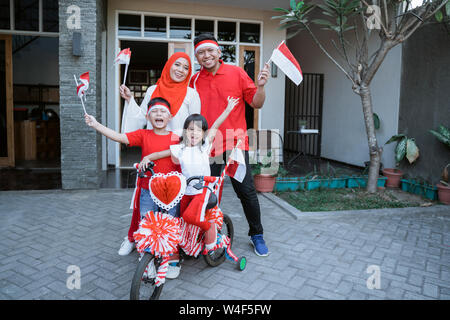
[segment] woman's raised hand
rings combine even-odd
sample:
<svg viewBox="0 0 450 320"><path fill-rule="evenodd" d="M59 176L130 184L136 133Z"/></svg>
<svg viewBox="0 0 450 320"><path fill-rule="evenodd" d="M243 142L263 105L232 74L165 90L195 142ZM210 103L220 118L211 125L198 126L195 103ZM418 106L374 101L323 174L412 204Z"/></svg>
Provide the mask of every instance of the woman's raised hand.
<svg viewBox="0 0 450 320"><path fill-rule="evenodd" d="M119 87L119 90L121 97L129 102L132 96L130 89L123 84Z"/></svg>

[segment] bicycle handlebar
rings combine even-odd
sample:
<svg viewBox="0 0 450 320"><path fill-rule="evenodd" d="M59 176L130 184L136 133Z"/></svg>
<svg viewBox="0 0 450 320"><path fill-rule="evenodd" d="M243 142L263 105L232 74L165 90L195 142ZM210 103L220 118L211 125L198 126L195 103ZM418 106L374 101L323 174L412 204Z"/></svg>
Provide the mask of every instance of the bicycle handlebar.
<svg viewBox="0 0 450 320"><path fill-rule="evenodd" d="M144 174L149 171L151 172L151 175L153 175L155 174L153 169L155 165L153 161L150 161L147 166L145 170L141 171L139 171L139 163L134 163L134 165L133 165L136 170L138 170L138 175L141 179L142 178L148 177Z"/></svg>

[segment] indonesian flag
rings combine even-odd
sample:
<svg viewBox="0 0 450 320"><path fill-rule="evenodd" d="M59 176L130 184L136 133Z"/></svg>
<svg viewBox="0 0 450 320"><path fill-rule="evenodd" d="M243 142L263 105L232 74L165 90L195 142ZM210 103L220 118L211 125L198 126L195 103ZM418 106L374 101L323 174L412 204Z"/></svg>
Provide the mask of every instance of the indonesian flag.
<svg viewBox="0 0 450 320"><path fill-rule="evenodd" d="M130 63L131 53L130 48L123 49L125 50L120 51L115 60L115 64L128 64Z"/></svg>
<svg viewBox="0 0 450 320"><path fill-rule="evenodd" d="M77 87L77 94L80 98L85 97L85 95L89 87L89 80L90 82L89 76L89 72L84 72L79 78L80 82Z"/></svg>
<svg viewBox="0 0 450 320"><path fill-rule="evenodd" d="M245 177L246 173L246 167L245 160L243 152L239 147L238 144L232 151L230 155L230 162L225 169L225 173L230 177L240 182L242 182Z"/></svg>
<svg viewBox="0 0 450 320"><path fill-rule="evenodd" d="M303 80L302 71L298 62L292 54L283 40L278 47L274 50L270 59L272 61L282 70L282 72L298 86Z"/></svg>

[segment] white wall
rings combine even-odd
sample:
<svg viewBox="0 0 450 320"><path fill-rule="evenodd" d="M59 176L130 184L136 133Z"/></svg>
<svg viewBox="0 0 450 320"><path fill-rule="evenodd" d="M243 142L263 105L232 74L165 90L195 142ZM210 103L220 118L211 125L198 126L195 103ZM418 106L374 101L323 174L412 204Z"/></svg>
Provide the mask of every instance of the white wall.
<svg viewBox="0 0 450 320"><path fill-rule="evenodd" d="M244 9L235 7L163 1L155 1L135 0L131 1L109 0L108 5L107 32L107 114L107 125L112 128L119 129L118 125L119 123L118 114L119 106L116 105L118 94L116 84L119 80L115 70L112 66L116 51L115 25L115 14L116 10L128 10L133 11L200 16L207 18L215 17L222 18L244 19L263 21L263 36L261 64L269 59L273 49L277 45L285 38L285 31L277 30L278 26L278 22L271 20L272 12L268 11ZM271 129L276 128L283 132L284 112L284 90L285 80L283 75L276 78L270 79L269 83L266 87L266 101L264 107L260 112L259 123L261 128ZM113 142L108 141L108 164L117 164L117 153L118 149Z"/></svg>
<svg viewBox="0 0 450 320"><path fill-rule="evenodd" d="M332 61L330 61L312 39L306 30L288 41L288 46L298 60L304 73L324 73L324 83L322 133L322 157L364 167L364 162L369 160L368 146L360 97L351 90L351 83ZM379 115L381 122L381 127L377 132L378 145L384 148L382 160L385 167L391 167L395 165L394 156L394 145L383 145L393 134L397 134L398 126L401 65L401 46L397 46L390 51L384 61L373 80L371 86L374 112ZM332 31L314 30L316 35L334 57L339 56L331 43ZM373 50L378 47L377 36L373 36L370 43Z"/></svg>

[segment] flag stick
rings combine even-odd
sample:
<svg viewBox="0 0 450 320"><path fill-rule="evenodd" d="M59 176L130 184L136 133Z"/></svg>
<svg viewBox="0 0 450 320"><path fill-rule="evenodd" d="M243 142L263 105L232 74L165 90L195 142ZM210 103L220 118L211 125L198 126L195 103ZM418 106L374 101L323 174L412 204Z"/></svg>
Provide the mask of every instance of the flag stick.
<svg viewBox="0 0 450 320"><path fill-rule="evenodd" d="M129 64L126 64L124 76L123 82L123 86L125 84L126 78L128 67Z"/></svg>
<svg viewBox="0 0 450 320"><path fill-rule="evenodd" d="M264 64L269 64L271 62L271 58L269 58L269 60ZM261 73L258 78L259 81L261 78Z"/></svg>
<svg viewBox="0 0 450 320"><path fill-rule="evenodd" d="M86 114L87 114L84 103L82 97L79 97L81 101L83 109L85 113ZM74 78L77 86L78 88L78 82L76 77L74 74Z"/></svg>

